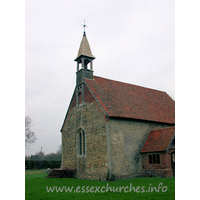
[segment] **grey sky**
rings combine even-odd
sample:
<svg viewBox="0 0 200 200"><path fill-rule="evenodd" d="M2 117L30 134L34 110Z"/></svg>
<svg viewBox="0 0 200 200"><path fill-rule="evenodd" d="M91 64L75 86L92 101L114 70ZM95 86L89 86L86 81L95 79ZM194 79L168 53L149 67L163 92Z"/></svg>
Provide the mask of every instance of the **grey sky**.
<svg viewBox="0 0 200 200"><path fill-rule="evenodd" d="M139 0L113 1L103 0L99 1L85 0L80 1L68 0L26 0L26 8L25 25L26 36L25 38L26 80L25 84L26 88L26 115L30 115L34 122L32 129L36 134L38 138L37 142L31 148L26 150L27 155L40 151L41 147L46 154L58 150L61 140L60 130L75 86L75 80L76 64L73 60L76 58L83 33L82 25L85 19L87 24L86 33L93 54L96 58L93 63L94 71L95 75L111 79L165 91L175 99L175 39L174 0Z"/></svg>

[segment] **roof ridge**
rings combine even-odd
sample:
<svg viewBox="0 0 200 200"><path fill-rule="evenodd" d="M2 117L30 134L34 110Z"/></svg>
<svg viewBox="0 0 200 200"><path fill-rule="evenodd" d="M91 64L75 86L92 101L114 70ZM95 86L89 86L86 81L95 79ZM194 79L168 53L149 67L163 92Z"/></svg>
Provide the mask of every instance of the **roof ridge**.
<svg viewBox="0 0 200 200"><path fill-rule="evenodd" d="M105 79L107 80L116 82L129 85L134 86L141 88L148 89L150 90L162 92L168 94L164 91L160 90L147 87L134 84L128 83L121 81L119 81L111 79L98 76L95 76L94 74L93 78L95 79L95 77Z"/></svg>

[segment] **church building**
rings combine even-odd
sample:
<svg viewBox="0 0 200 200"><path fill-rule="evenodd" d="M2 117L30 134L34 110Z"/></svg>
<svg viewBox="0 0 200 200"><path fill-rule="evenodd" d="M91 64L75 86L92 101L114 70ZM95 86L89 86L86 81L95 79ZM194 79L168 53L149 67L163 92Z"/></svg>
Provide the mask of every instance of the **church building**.
<svg viewBox="0 0 200 200"><path fill-rule="evenodd" d="M108 79L94 75L94 70L93 61L95 58L92 54L88 40L84 31L78 54L75 60L77 64L76 79L76 85L61 129L62 141L62 169L66 168L76 170L76 177L82 179L92 179L105 181L143 176L148 176L169 177L174 176L175 156L175 102L166 92Z"/></svg>

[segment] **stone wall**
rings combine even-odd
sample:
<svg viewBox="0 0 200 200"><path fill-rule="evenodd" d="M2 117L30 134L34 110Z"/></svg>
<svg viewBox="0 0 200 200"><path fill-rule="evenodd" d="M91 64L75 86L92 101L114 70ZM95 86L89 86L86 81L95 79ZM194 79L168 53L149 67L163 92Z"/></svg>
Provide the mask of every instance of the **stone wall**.
<svg viewBox="0 0 200 200"><path fill-rule="evenodd" d="M71 107L69 108L68 115L62 130L62 142L63 150L62 167L64 168L66 167L77 170L77 178L83 179L87 179L106 180L108 170L107 161L107 147L106 140L107 142L106 129L106 118L103 111L91 95L87 87L84 87L85 100L82 104L76 105L72 102L76 102L75 94L72 100ZM86 155L79 155L78 150L78 131L81 129L85 131L85 139L86 147L85 145Z"/></svg>

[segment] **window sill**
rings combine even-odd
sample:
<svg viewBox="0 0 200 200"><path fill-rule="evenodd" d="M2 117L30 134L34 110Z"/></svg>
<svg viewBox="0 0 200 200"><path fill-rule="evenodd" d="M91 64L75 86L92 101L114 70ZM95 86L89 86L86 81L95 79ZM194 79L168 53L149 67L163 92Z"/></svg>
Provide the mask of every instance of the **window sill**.
<svg viewBox="0 0 200 200"><path fill-rule="evenodd" d="M86 158L86 155L77 155L77 157L82 158Z"/></svg>

